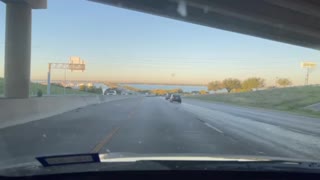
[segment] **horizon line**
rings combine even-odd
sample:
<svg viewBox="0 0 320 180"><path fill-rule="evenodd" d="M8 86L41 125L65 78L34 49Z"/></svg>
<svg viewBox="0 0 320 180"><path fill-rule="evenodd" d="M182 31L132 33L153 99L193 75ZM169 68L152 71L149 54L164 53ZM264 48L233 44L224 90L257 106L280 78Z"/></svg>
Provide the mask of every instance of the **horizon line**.
<svg viewBox="0 0 320 180"><path fill-rule="evenodd" d="M152 82L148 82L130 81L115 81L97 80L85 80L81 79L73 80L69 80L67 79L66 81L75 81L96 82L117 83L115 84L138 84L155 85L174 85L189 86L187 85L194 86L207 86L207 84L195 83L164 83ZM31 81L40 81L47 82L47 79L31 79ZM51 81L63 81L65 80L52 80L51 78Z"/></svg>

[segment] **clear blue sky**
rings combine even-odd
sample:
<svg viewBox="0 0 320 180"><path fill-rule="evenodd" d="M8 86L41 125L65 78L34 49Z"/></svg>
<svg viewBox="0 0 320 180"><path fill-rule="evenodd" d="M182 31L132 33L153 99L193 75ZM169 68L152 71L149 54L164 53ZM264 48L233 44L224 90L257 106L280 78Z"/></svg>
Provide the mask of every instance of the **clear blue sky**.
<svg viewBox="0 0 320 180"><path fill-rule="evenodd" d="M84 0L48 0L48 9L33 11L32 71L31 79L46 79L47 67L48 62L67 62L70 56L79 56L87 62L87 70L83 73L78 72L74 73L68 72L68 79L79 79L136 82L196 83L206 83L212 80L219 80L229 77L235 77L241 79L253 76L258 76L267 79L268 84L272 85L277 77L288 77L296 84L302 84L305 72L300 67L300 61L307 60L320 63L320 52L315 50L300 47L206 27L187 23L165 18L94 3ZM0 76L3 76L4 64L5 4L0 3ZM320 70L315 69L311 76L310 83L320 83ZM55 70L53 74L53 79L62 79L63 71Z"/></svg>

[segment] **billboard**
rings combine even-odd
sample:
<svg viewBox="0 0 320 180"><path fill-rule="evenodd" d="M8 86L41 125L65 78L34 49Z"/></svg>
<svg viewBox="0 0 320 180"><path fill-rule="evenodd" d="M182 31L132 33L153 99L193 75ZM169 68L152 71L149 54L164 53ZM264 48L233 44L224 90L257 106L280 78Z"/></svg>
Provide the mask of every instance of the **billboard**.
<svg viewBox="0 0 320 180"><path fill-rule="evenodd" d="M302 62L301 65L302 68L315 68L317 64L313 62Z"/></svg>

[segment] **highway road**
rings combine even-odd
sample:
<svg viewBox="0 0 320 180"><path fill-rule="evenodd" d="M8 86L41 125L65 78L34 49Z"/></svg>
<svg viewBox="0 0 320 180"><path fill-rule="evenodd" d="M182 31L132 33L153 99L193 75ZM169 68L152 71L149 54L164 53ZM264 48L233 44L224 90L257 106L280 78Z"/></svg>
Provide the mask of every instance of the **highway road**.
<svg viewBox="0 0 320 180"><path fill-rule="evenodd" d="M7 159L13 162L28 161L32 157L72 153L98 152L103 153L113 152L147 154L180 153L200 153L210 154L214 156L237 155L271 156L320 160L320 119L304 117L281 112L254 108L248 108L216 103L211 103L183 98L183 104L169 102L160 97L137 97L102 104L94 105L68 112L45 119L0 129L0 159L4 163Z"/></svg>

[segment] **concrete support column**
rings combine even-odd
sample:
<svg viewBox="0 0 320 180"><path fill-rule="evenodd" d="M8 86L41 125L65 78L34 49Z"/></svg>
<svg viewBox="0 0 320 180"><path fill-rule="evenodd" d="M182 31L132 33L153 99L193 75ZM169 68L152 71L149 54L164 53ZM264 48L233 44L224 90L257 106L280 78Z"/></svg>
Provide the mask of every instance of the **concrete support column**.
<svg viewBox="0 0 320 180"><path fill-rule="evenodd" d="M5 81L4 88L5 97L10 98L28 98L29 94L30 75L31 53L31 41L32 19L32 9L28 3L20 2L15 1L15 2L6 3L6 22L5 45Z"/></svg>

